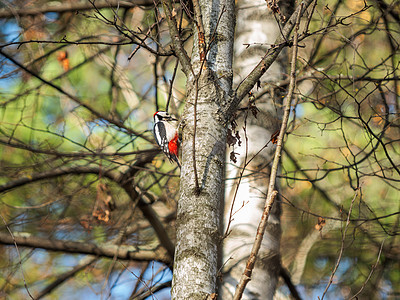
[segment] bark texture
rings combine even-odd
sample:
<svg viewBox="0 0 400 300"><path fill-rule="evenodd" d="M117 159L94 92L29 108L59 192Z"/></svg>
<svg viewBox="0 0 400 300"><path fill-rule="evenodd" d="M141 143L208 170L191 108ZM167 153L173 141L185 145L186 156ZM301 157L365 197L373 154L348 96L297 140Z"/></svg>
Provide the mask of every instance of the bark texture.
<svg viewBox="0 0 400 300"><path fill-rule="evenodd" d="M207 61L204 65L200 60L199 51L198 31L195 27L195 38L191 62L194 71L188 77L187 103L185 107L182 148L182 163L180 193L177 212L177 239L174 264L174 272L171 295L173 299L205 299L209 295L216 292L216 286L218 266L218 249L221 243L221 224L220 220L223 208L224 190L224 175L226 135L226 117L222 113L231 93L232 79L232 58L234 23L234 1L226 0L209 2L201 1L200 6L204 28L205 38L208 51ZM200 189L196 192L196 179ZM195 136L195 141L193 150L193 136Z"/></svg>
<svg viewBox="0 0 400 300"><path fill-rule="evenodd" d="M251 250L257 228L260 221L265 201L269 179L269 168L274 148L272 143L262 151L258 153L268 142L273 134L279 129L279 117L281 113L281 103L274 98L274 93L271 93L256 102L256 106L260 111L255 119L251 114L242 114L238 119L238 129L241 135L242 147L235 146L234 152L239 153L237 164L228 164L227 171L226 199L225 208L225 225L229 227L230 233L224 241L223 261L224 265L223 276L223 283L220 299L231 299L242 274ZM268 9L265 1L254 1L242 0L238 3L237 16L237 27L235 45L235 81L240 82L256 66L260 59L267 51L268 45L273 44L280 33L276 20ZM268 221L268 225L251 279L243 295L243 299L272 299L277 286L280 268L280 257L279 253L281 232L280 221L281 207L276 201ZM262 79L262 88L281 79L285 71L285 53L282 53L279 59L274 62ZM242 178L238 179L241 174L241 169L254 155L258 155L247 166Z"/></svg>
<svg viewBox="0 0 400 300"><path fill-rule="evenodd" d="M180 195L177 214L177 228L174 273L172 299L204 299L209 294L215 292L215 287L217 268L217 249L220 239L220 222L221 204L223 200L224 166L226 131L223 120L219 114L219 103L214 99L221 99L220 93L209 77L211 74L207 74L199 80L199 85L205 85L198 90L197 109L196 142L195 140L197 177L200 187L200 194L196 195L195 177L193 164L192 145L194 126L193 119L186 119L186 129L183 136L181 182ZM194 90L192 87L189 97L188 106L185 116L194 116L194 110L192 105L194 101Z"/></svg>

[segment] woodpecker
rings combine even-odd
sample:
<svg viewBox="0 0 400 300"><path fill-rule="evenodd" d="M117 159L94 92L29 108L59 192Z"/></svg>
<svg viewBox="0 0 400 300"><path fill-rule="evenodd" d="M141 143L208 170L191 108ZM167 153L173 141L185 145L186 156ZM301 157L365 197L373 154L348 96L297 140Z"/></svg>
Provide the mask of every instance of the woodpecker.
<svg viewBox="0 0 400 300"><path fill-rule="evenodd" d="M168 158L171 162L175 161L180 169L181 167L178 157L180 142L177 125L178 120L174 118L164 111L158 111L153 115L154 121L154 127L153 129L155 138L157 143Z"/></svg>

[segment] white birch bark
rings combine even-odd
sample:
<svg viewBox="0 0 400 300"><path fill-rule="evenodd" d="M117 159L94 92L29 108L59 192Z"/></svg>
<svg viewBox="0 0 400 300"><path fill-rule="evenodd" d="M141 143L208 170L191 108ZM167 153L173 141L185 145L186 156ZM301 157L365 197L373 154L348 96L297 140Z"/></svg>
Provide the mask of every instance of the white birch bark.
<svg viewBox="0 0 400 300"><path fill-rule="evenodd" d="M231 299L241 276L245 268L254 240L257 228L261 218L266 196L269 177L269 163L272 159L272 143L258 155L248 166L241 180L235 198L235 191L239 183L238 176L240 171L239 167L243 167L246 155L246 141L243 130L243 118L240 118L238 129L241 134L242 147L234 146L234 152L239 153L237 163L227 165L227 177L225 211L225 227L229 222L229 217L233 219L229 225L230 233L224 241L223 252L223 281L220 299ZM235 81L239 82L256 66L260 59L267 51L268 45L272 44L280 33L276 20L267 7L266 2L261 0L239 0L237 11L237 26L235 44ZM280 263L280 238L281 234L280 221L280 206L276 201L268 221L268 225L251 279L243 295L243 299L273 299L279 277ZM271 96L266 96L255 104L260 111L256 120L250 113L247 121L246 134L248 139L247 152L247 161L259 152L270 139L272 134L279 128L280 103L275 103ZM265 87L265 82L275 82L281 79L285 69L284 63L278 59L261 79L262 87ZM230 216L231 208L234 213L234 217ZM236 178L232 181L228 178ZM248 48L246 44L251 44Z"/></svg>

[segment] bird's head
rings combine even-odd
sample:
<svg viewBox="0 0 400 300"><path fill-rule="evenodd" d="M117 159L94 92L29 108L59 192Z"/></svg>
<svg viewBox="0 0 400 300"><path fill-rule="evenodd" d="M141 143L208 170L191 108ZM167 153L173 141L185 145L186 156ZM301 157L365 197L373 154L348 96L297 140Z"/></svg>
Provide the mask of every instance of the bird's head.
<svg viewBox="0 0 400 300"><path fill-rule="evenodd" d="M178 120L174 118L166 112L164 111L158 111L153 115L154 121L154 122L165 121L176 121Z"/></svg>

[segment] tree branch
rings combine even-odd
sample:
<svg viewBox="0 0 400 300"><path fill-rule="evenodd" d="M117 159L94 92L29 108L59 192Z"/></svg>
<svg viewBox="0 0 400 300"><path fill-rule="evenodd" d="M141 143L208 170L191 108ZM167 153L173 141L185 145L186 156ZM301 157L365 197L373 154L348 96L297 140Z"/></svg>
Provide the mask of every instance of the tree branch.
<svg viewBox="0 0 400 300"><path fill-rule="evenodd" d="M323 300L327 292L333 281L334 276L340 264L341 259L344 251L345 245L345 240L348 228L349 228L350 222L350 217L353 206L356 198L357 198L360 188L361 187L358 187L358 191L357 189L350 205L349 211L344 229L342 236L341 246L337 260L334 269L333 269L328 283L322 295L320 299Z"/></svg>
<svg viewBox="0 0 400 300"><path fill-rule="evenodd" d="M102 114L87 104L83 102L77 97L64 90L60 87L42 77L26 67L17 61L10 55L6 53L0 48L0 54L17 66L23 70L41 81L59 92L63 94L75 102L89 111L98 118L106 121L122 129L124 129L128 132L132 133L134 135L142 138L149 142L153 142L152 138L150 138L144 135L134 131L124 125L121 121L116 119L112 117L106 116Z"/></svg>
<svg viewBox="0 0 400 300"><path fill-rule="evenodd" d="M115 181L117 177L117 175L101 168L97 166L90 167L84 166L68 167L54 169L26 176L13 181L10 181L4 184L0 185L0 192L6 192L13 189L27 184L36 182L42 180L68 175L93 174L97 174L102 173L102 175L106 177Z"/></svg>
<svg viewBox="0 0 400 300"><path fill-rule="evenodd" d="M170 265L171 260L167 253L159 249L155 250L141 250L134 246L122 246L111 244L99 244L79 242L64 240L60 240L50 239L33 236L28 236L14 233L14 238L10 235L6 233L0 233L0 244L9 245L14 245L14 239L19 247L39 248L51 251L80 254L96 255L101 257L114 258L125 260L150 261L156 260Z"/></svg>
<svg viewBox="0 0 400 300"><path fill-rule="evenodd" d="M5 8L0 10L0 18L12 18L16 16L20 16L35 15L47 13L52 12L59 13L81 11L90 10L94 9L93 5L89 2L65 2L58 5L49 5L40 7L30 8ZM149 0L138 0L128 1L109 0L105 1L97 1L94 6L98 9L110 8L114 7L125 8L130 8L138 6L153 6L155 1Z"/></svg>
<svg viewBox="0 0 400 300"><path fill-rule="evenodd" d="M90 150L90 149L86 152L65 152L59 151L52 149L40 149L39 147L35 147L31 145L20 142L15 142L8 140L4 140L0 139L0 144L14 148L25 150L33 153L37 153L55 156L60 157L72 157L76 158L91 157L97 157L101 158L104 157L108 157L119 156L117 157L125 156L152 153L160 153L161 150L156 148L152 149L147 149L135 151L121 152L116 151L112 152L98 152Z"/></svg>
<svg viewBox="0 0 400 300"><path fill-rule="evenodd" d="M89 167L81 166L77 167L61 168L34 174L28 177L23 178L0 185L0 193L31 183L42 180L66 175L95 174L99 174L117 183L125 190L132 201L138 201L138 206L144 216L150 223L159 239L161 244L167 251L171 258L170 262L174 256L175 247L168 235L163 224L154 210L149 203L146 202L136 190L133 183L133 177L136 173L140 169L154 158L155 154L153 153L137 161L127 172L120 175L115 172L103 169L97 166Z"/></svg>
<svg viewBox="0 0 400 300"><path fill-rule="evenodd" d="M297 300L301 300L301 298L297 290L295 285L293 283L289 273L287 269L282 266L281 266L279 274L282 277L290 291L293 298Z"/></svg>
<svg viewBox="0 0 400 300"><path fill-rule="evenodd" d="M78 265L71 270L60 275L55 276L57 277L57 278L40 292L35 298L35 300L38 300L49 294L55 289L62 284L74 276L79 272L85 268L90 265L98 259L98 257L92 257L88 256L90 257L85 257L85 262ZM89 258L88 260L86 259Z"/></svg>
<svg viewBox="0 0 400 300"><path fill-rule="evenodd" d="M175 54L178 58L183 70L187 78L191 74L193 74L192 66L188 55L184 47L180 37L180 34L178 30L177 23L175 18L176 12L172 5L171 0L162 0L162 2L167 21L170 34L174 48Z"/></svg>
<svg viewBox="0 0 400 300"><path fill-rule="evenodd" d="M303 3L302 2L297 10L295 25L292 60L291 62L290 83L288 93L286 100L284 113L275 151L274 160L272 165L268 188L268 191L262 216L257 231L254 243L244 271L237 286L233 299L237 300L241 299L247 283L251 280L251 276L263 238L265 230L267 226L268 218L276 197L278 193L275 189L275 184L277 172L283 146L283 139L285 135L290 112L292 98L293 96L296 83L296 67L298 44L298 32L301 14L302 14Z"/></svg>
<svg viewBox="0 0 400 300"><path fill-rule="evenodd" d="M135 163L133 167L123 174L120 177L116 182L124 189L129 196L133 202L138 201L138 207L142 212L145 218L149 221L153 228L162 246L166 249L172 260L174 256L175 250L175 246L172 242L163 224L160 220L157 214L149 203L145 201L135 188L132 178L136 173L139 170L146 164L152 161L155 155L151 154L139 160Z"/></svg>
<svg viewBox="0 0 400 300"><path fill-rule="evenodd" d="M151 296L155 293L165 288L171 287L171 281L169 281L153 286L149 287L145 292L140 294L133 295L128 299L143 300Z"/></svg>
<svg viewBox="0 0 400 300"><path fill-rule="evenodd" d="M235 95L230 105L227 110L227 114L228 118L235 112L239 104L242 100L251 90L261 77L269 68L275 60L284 47L288 45L287 41L295 25L297 16L300 14L301 17L307 8L314 0L304 0L301 5L299 5L295 11L286 23L282 30L282 34L276 40L273 47L269 49L263 58L259 63L247 77L241 83L237 88Z"/></svg>

